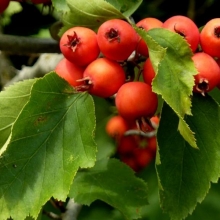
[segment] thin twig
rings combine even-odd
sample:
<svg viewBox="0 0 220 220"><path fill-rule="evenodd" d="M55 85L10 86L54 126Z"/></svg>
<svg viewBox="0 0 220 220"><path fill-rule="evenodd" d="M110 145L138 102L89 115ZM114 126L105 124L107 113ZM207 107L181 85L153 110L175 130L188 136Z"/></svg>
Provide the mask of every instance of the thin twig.
<svg viewBox="0 0 220 220"><path fill-rule="evenodd" d="M0 50L16 54L21 54L40 53L60 53L59 42L51 38L42 38L32 37L16 36L12 35L0 34Z"/></svg>
<svg viewBox="0 0 220 220"><path fill-rule="evenodd" d="M157 131L155 130L148 132L144 132L140 130L136 129L132 129L127 131L123 134L126 136L133 135L139 135L145 137L150 138L156 135Z"/></svg>

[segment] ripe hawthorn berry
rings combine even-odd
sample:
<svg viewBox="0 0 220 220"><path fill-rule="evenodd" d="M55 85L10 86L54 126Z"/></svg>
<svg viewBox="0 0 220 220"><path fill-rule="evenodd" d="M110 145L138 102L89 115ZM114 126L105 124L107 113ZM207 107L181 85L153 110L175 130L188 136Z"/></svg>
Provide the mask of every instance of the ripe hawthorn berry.
<svg viewBox="0 0 220 220"><path fill-rule="evenodd" d="M76 64L69 61L65 58L62 58L58 63L55 68L55 72L61 77L67 81L71 86L76 87L80 86L84 84L84 82L78 81L76 80L82 79L85 67L84 69L83 67L76 65Z"/></svg>
<svg viewBox="0 0 220 220"><path fill-rule="evenodd" d="M147 148L149 152L150 152L152 156L155 156L156 155L157 145L157 137L155 136L153 136L147 139Z"/></svg>
<svg viewBox="0 0 220 220"><path fill-rule="evenodd" d="M194 75L195 83L193 90L195 92L200 93L204 95L208 92L215 88L218 84L220 77L220 70L219 66L213 57L208 54L204 52L196 52L192 57L192 59L198 72L198 74L196 75Z"/></svg>
<svg viewBox="0 0 220 220"><path fill-rule="evenodd" d="M0 5L0 14L4 12L7 8L9 6L10 0L1 0Z"/></svg>
<svg viewBox="0 0 220 220"><path fill-rule="evenodd" d="M149 57L145 60L143 67L143 71L142 74L144 82L148 84L148 85L152 85L152 82L155 76L155 71L154 71L152 63Z"/></svg>
<svg viewBox="0 0 220 220"><path fill-rule="evenodd" d="M98 57L100 52L99 47L97 41L97 37L96 33L92 30L88 28L84 27L73 27L64 32L64 33L61 37L59 44L60 45L60 49L66 59L67 59L71 62L75 63L80 66L85 66L92 62L93 61Z"/></svg>
<svg viewBox="0 0 220 220"><path fill-rule="evenodd" d="M185 38L185 39L188 43L192 51L195 52L198 47L200 39L200 34L199 29L193 20L185 16L179 15L175 15L177 16L173 16L164 21L162 27L179 34Z"/></svg>
<svg viewBox="0 0 220 220"><path fill-rule="evenodd" d="M89 64L84 71L83 78L80 80L85 82L85 88L90 94L105 98L109 97L115 94L118 90L125 82L126 79L124 70L118 62L104 58L98 58Z"/></svg>
<svg viewBox="0 0 220 220"><path fill-rule="evenodd" d="M155 113L157 109L158 105L158 99L157 95L153 92L151 86L143 82L139 81L135 81L133 82L128 82L122 85L119 89L116 95L115 102L118 113L127 120L131 120L135 121L140 119L143 118L148 118L152 117Z"/></svg>
<svg viewBox="0 0 220 220"><path fill-rule="evenodd" d="M114 115L116 116L112 116L108 121L106 125L106 131L109 136L117 140L119 140L129 128L129 126L127 122L124 118L119 115Z"/></svg>
<svg viewBox="0 0 220 220"><path fill-rule="evenodd" d="M147 166L148 165L149 165L153 158L154 158L151 153L148 149L149 148L136 148L133 153L134 155L134 156L138 170L140 170Z"/></svg>
<svg viewBox="0 0 220 220"><path fill-rule="evenodd" d="M112 19L102 23L102 25L98 28L97 35L97 39L100 50L102 53L106 58L118 61L123 61L127 59L132 53L136 48L138 41L139 38L136 32L131 25L127 22L123 20L119 19Z"/></svg>
<svg viewBox="0 0 220 220"><path fill-rule="evenodd" d="M135 148L136 149L138 146L137 142L134 136L133 135L129 135L127 136L123 136L120 138L118 143L117 144L117 154L118 152L119 156L128 155L132 155Z"/></svg>
<svg viewBox="0 0 220 220"><path fill-rule="evenodd" d="M220 77L217 84L217 88L220 89ZM220 68L220 59L219 57L216 61Z"/></svg>
<svg viewBox="0 0 220 220"><path fill-rule="evenodd" d="M156 18L152 17L148 17L141 20L136 23L136 26L145 30L146 31L147 31L154 28L161 28L163 24L163 22ZM148 48L146 42L142 39L140 39L137 46L136 52L143 56L148 57L149 53Z"/></svg>
<svg viewBox="0 0 220 220"><path fill-rule="evenodd" d="M215 18L210 20L206 23L201 31L200 36L200 43L202 50L203 51L211 56L216 57L220 57L220 18Z"/></svg>

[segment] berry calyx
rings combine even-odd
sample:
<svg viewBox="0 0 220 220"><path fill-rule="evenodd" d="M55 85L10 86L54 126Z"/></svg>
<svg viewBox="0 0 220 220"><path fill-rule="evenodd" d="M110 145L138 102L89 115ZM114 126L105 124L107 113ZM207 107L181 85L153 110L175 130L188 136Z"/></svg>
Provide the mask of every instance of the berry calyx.
<svg viewBox="0 0 220 220"><path fill-rule="evenodd" d="M198 74L194 76L195 82L193 89L194 92L200 93L203 95L216 87L219 81L220 77L220 70L219 66L213 57L206 53L202 52L196 52L192 57L192 59L198 72Z"/></svg>
<svg viewBox="0 0 220 220"><path fill-rule="evenodd" d="M74 52L76 51L77 47L80 42L80 38L78 36L74 30L72 35L67 35L68 40L66 44L63 45L66 46L72 50Z"/></svg>

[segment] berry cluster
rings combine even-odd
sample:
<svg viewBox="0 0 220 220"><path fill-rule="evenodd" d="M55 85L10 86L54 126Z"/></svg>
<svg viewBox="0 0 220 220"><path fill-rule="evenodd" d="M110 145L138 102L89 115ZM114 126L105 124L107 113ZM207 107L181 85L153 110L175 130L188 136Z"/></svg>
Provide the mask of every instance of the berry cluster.
<svg viewBox="0 0 220 220"><path fill-rule="evenodd" d="M106 126L106 130L109 135L117 140L118 151L121 160L130 165L134 170L138 171L147 165L152 159L155 154L156 144L156 135L150 135L158 129L152 126L152 120L156 115L158 104L158 97L152 90L152 81L155 77L155 73L149 57L148 47L145 41L138 35L133 27L126 21L119 19L111 19L101 24L95 33L91 28L76 26L69 29L60 37L60 49L64 57L57 65L55 69L56 73L63 78L78 91L86 91L91 94L103 98L113 97L118 114L109 120ZM170 18L163 22L155 18L145 18L136 23L136 26L146 31L155 28L164 28L181 35L186 41L192 51L192 58L198 73L194 78L195 84L192 91L204 95L216 87L220 87L220 39L220 19L214 19L208 22L201 31L191 19L185 16L177 15Z"/></svg>
<svg viewBox="0 0 220 220"><path fill-rule="evenodd" d="M88 91L91 95L95 95L104 98L115 96L115 101L118 112L123 117L130 120L136 120L144 117L148 118L153 116L156 112L158 103L157 96L153 91L152 93L151 85L145 83L145 82L133 79L128 67L134 63L129 60L133 53L139 45L140 38L132 26L126 21L119 19L112 19L103 23L96 32L86 27L73 27L69 29L61 36L60 43L60 49L64 56L63 60L58 63L55 69L58 75L59 75L68 81L76 90L83 91Z"/></svg>
<svg viewBox="0 0 220 220"><path fill-rule="evenodd" d="M220 88L220 70L219 66L220 62L220 18L215 18L207 22L204 26L200 32L196 24L189 18L185 16L176 15L178 16L173 16L164 21L161 27L177 33L184 37L192 51L193 52L192 59L197 70L198 74L194 76L195 82L193 92L200 93L204 95L212 90L216 87ZM154 77L155 77L155 73L149 57L148 57L145 62L143 66L143 78L146 83L151 84Z"/></svg>
<svg viewBox="0 0 220 220"><path fill-rule="evenodd" d="M73 27L67 30L60 38L60 49L64 57L57 65L55 69L56 73L63 78L78 91L87 91L92 95L104 98L114 97L116 108L119 114L117 118L124 122L113 132L117 134L117 129L121 129L121 135L130 128L126 124L132 124L136 126L136 130L142 132L148 128L151 124L149 119L155 115L158 105L158 97L152 90L151 85L139 80L135 80L133 68L137 66L136 60L141 56L139 51L143 50L141 44L146 48L146 46L134 29L128 22L120 19L112 19L103 23L96 32L86 27ZM136 152L139 145L143 141L141 137L129 135L129 137L117 138L117 144L122 147L132 137L134 146L133 152ZM137 165L137 170L144 165ZM152 156L147 156L149 162ZM124 123L124 130L120 127ZM143 138L145 142L147 138Z"/></svg>
<svg viewBox="0 0 220 220"><path fill-rule="evenodd" d="M50 0L1 0L0 3L0 14L2 13L8 8L10 1L24 2L33 3L31 4L36 4L51 5L52 3L52 1Z"/></svg>
<svg viewBox="0 0 220 220"><path fill-rule="evenodd" d="M107 134L115 140L117 148L117 154L121 161L122 161L132 168L136 172L140 171L148 165L152 161L154 161L156 153L157 145L156 132L159 125L159 121L160 119L158 115L156 115L150 118L149 123L145 124L144 131L140 131L138 124L132 124L120 115L113 115L108 121L106 125L106 130Z"/></svg>

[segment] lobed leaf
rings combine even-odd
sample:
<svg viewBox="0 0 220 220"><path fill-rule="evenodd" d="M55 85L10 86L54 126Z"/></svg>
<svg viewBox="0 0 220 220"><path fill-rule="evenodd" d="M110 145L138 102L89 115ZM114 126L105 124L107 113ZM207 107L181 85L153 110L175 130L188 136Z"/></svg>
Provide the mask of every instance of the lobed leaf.
<svg viewBox="0 0 220 220"><path fill-rule="evenodd" d="M135 28L138 33L146 42L148 46L149 50L149 55L156 74L156 75L152 83L152 87L154 92L161 95L164 100L175 112L179 118L179 125L178 129L183 136L189 143L193 147L197 148L196 140L193 133L190 128L186 123L184 119L184 115L191 115L191 99L192 91L194 84L194 75L198 73L191 58L192 56L192 52L187 43L180 35L170 31L162 28L158 28L152 29L147 32L138 28Z"/></svg>
<svg viewBox="0 0 220 220"><path fill-rule="evenodd" d="M220 115L219 112L219 106L208 94L205 98L201 95L194 94L192 100L192 112L193 116L187 116L186 121L193 130L197 141L198 149L192 148L182 137L177 130L178 124L178 117L168 105L164 102L160 124L157 136L159 148L157 164L157 169L160 188L160 199L163 210L169 214L172 220L183 219L189 214L193 212L197 204L202 202L209 190L211 182L217 182L220 174L220 168L219 164L220 158L220 150L219 146L220 140L220 128L218 124Z"/></svg>
<svg viewBox="0 0 220 220"><path fill-rule="evenodd" d="M69 8L66 2L67 1L61 0L52 0L52 4L54 8L58 11L62 11L63 13L69 10Z"/></svg>
<svg viewBox="0 0 220 220"><path fill-rule="evenodd" d="M95 105L96 120L96 124L95 141L97 145L97 151L98 149L97 156L97 160L101 159L108 158L115 154L116 149L116 145L115 140L108 135L106 131L106 125L109 119L109 118L113 116L112 111L112 104L105 99L95 96L93 98Z"/></svg>
<svg viewBox="0 0 220 220"><path fill-rule="evenodd" d="M125 0L107 0L108 2L116 8L128 18L130 16L139 8L143 1L141 0L131 0L133 1Z"/></svg>
<svg viewBox="0 0 220 220"><path fill-rule="evenodd" d="M0 93L0 113L1 111L0 118L0 147L1 149L9 137L11 132L11 128L22 109L29 99L30 97L30 93L32 86L36 80L37 79L30 79L32 80L28 80L20 82L19 82L11 86L5 88L5 90Z"/></svg>
<svg viewBox="0 0 220 220"><path fill-rule="evenodd" d="M67 0L68 7L70 8L70 11L69 11L63 15L62 20L64 24L64 26L60 32L60 36L61 35L68 29L74 26L80 26L87 27L91 29L96 30L101 24L107 20L115 18L126 19L126 17L118 10L112 5L109 3L103 0L93 0L89 1L85 0Z"/></svg>
<svg viewBox="0 0 220 220"><path fill-rule="evenodd" d="M94 166L96 155L96 146L94 143L94 129L95 121L94 104L91 96L86 93L77 93L62 79L53 72L46 75L35 83L31 91L31 97L29 101L25 106L12 127L12 134L10 142L7 149L2 155L0 159L0 175L5 178L0 178L0 219L8 219L10 216L15 220L25 219L29 214L36 219L41 208L52 196L60 200L65 200L74 177L79 167L85 168Z"/></svg>
<svg viewBox="0 0 220 220"><path fill-rule="evenodd" d="M97 200L101 200L107 203L122 212L126 219L130 220L140 218L140 212L142 207L148 204L147 195L147 186L145 182L141 179L135 176L133 171L127 166L123 163L115 159L110 159L108 160L104 159L98 161L94 167L82 172L78 172L71 187L69 196L73 198L77 202L81 204L90 205L93 201Z"/></svg>

